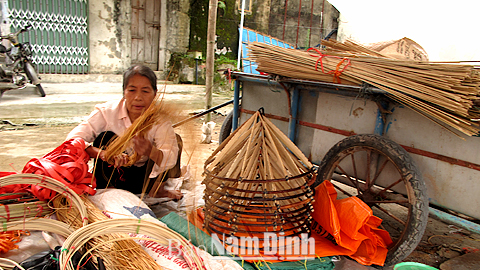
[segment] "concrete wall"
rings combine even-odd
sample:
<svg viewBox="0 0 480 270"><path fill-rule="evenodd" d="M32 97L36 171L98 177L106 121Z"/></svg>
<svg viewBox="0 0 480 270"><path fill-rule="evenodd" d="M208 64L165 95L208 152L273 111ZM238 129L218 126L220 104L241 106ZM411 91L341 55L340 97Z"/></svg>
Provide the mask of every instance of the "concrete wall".
<svg viewBox="0 0 480 270"><path fill-rule="evenodd" d="M310 1L290 0L288 2L284 0L271 0L271 11L269 17L269 25L268 34L277 38L282 39L295 46L302 48L312 47L320 43L323 38L334 29L338 28L338 22L339 12L326 0L314 0ZM286 17L285 14L285 5L287 4ZM255 26L253 29L257 29Z"/></svg>
<svg viewBox="0 0 480 270"><path fill-rule="evenodd" d="M90 0L89 6L90 74L117 74L121 73L131 65L131 0ZM189 40L190 20L188 15L190 4L188 0L176 0L172 1L162 1L160 21L161 27L159 45L159 71L166 71L169 66L170 53L177 52L185 53L188 49Z"/></svg>
<svg viewBox="0 0 480 270"><path fill-rule="evenodd" d="M166 2L166 9L162 8L162 14L164 10L166 10L165 14L166 22L166 27L162 27L160 42L160 52L159 57L164 58L159 60L159 66L161 71L167 71L169 68L169 61L172 53L186 53L189 46L190 24L190 19L189 15L190 3L188 0L175 0L173 1L162 1L162 4Z"/></svg>
<svg viewBox="0 0 480 270"><path fill-rule="evenodd" d="M131 19L130 6L130 0L104 0L102 1L89 1L89 40L90 46L89 50L90 54L90 73L122 73L130 64L131 43L130 32L130 23Z"/></svg>
<svg viewBox="0 0 480 270"><path fill-rule="evenodd" d="M350 24L346 23L348 21L346 17L344 15L340 15L339 20L338 36L337 40L341 42L343 42L349 39L354 39L353 31Z"/></svg>

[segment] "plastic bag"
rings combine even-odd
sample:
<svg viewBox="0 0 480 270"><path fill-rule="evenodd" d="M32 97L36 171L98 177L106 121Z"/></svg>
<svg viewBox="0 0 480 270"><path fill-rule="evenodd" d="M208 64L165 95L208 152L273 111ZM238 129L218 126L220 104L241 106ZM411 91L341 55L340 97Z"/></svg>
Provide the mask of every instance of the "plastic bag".
<svg viewBox="0 0 480 270"><path fill-rule="evenodd" d="M386 231L378 228L382 221L381 219L373 215L372 210L362 201L358 197L353 197L337 200L337 194L335 189L329 181L325 181L316 188L313 216L314 220L311 227L312 231L312 235L315 239L315 249L316 253L319 257L338 255L346 255L365 265L383 265L388 251L387 247L393 242Z"/></svg>
<svg viewBox="0 0 480 270"><path fill-rule="evenodd" d="M55 270L60 269L59 262L59 257L61 250L61 246L57 246L55 249L38 253L21 262L20 264L24 269L33 270ZM100 267L100 269L97 269L94 265L90 259L86 262L81 262L81 266L77 269L82 270L104 270L105 268ZM73 257L72 260L75 266L79 263L79 259L82 257L80 253L76 252ZM20 270L16 265L12 270ZM101 262L99 265L103 265Z"/></svg>

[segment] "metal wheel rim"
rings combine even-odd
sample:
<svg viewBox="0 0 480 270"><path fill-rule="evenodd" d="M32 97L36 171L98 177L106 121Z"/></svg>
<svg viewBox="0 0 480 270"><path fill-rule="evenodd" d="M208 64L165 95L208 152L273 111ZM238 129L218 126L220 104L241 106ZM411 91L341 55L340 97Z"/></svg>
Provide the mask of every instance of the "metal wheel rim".
<svg viewBox="0 0 480 270"><path fill-rule="evenodd" d="M406 197L407 201L400 202L407 212L407 217L402 223L393 218L399 224L403 226L400 234L398 237L392 238L393 244L387 248L391 249L402 243L398 240L401 240L405 234L412 215L412 208L415 198L412 188L408 180L403 175L400 168L394 163L392 159L374 148L366 146L356 146L347 149L338 154L335 159L331 161L330 167L324 179L333 179L336 190L350 197L355 195L349 194L345 194L345 190L343 190L334 182L337 182L335 175L345 178L345 176L340 176L347 174L349 176L350 181L354 181L355 177L346 172L341 165L343 161L350 162L352 161L345 159L351 159L353 154L363 151L364 152L374 153L382 156L388 164L394 165L400 177L400 181L394 181L395 185L391 187L388 186L383 188L383 196L386 192L393 191L390 189L403 183L405 187L407 195L401 195ZM371 189L365 194L365 189L363 189L363 196L357 196L374 210L376 208L383 212L377 204L393 204L400 205L393 200L386 199L382 202L378 202L379 196L377 196L373 202L371 199L380 192L376 192ZM356 189L358 193L361 189L361 185L355 186L355 183L351 183L352 187ZM380 164L380 169L376 172L378 173L377 178L382 173L381 169L384 164ZM375 177L373 177L369 180L374 180L371 187L375 187ZM367 181L357 181L357 184L366 184ZM358 179L358 174L356 178ZM385 214L389 216L386 212Z"/></svg>

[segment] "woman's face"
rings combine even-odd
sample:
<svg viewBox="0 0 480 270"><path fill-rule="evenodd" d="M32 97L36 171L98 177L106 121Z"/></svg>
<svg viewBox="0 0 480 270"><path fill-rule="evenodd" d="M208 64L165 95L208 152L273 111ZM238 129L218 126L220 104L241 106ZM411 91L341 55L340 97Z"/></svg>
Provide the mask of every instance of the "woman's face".
<svg viewBox="0 0 480 270"><path fill-rule="evenodd" d="M132 122L136 120L151 104L155 97L155 92L148 78L139 74L136 74L130 78L128 83L124 91L124 96L126 100L126 105L129 117Z"/></svg>

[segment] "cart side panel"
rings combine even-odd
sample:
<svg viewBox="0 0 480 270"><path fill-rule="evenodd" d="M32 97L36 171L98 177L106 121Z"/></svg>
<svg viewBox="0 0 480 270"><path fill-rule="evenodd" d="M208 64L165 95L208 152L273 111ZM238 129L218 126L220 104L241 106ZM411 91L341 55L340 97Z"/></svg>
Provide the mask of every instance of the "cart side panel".
<svg viewBox="0 0 480 270"><path fill-rule="evenodd" d="M463 139L408 108L401 106L395 106L388 122L386 136L401 145L420 150L420 153L409 153L416 162L422 174L424 181L427 185L430 202L475 218L480 218L478 208L480 201L478 194L480 190L480 171L476 165L480 164L479 146L480 138L463 136Z"/></svg>
<svg viewBox="0 0 480 270"><path fill-rule="evenodd" d="M469 137L465 135L461 138L430 120L410 109L400 105L395 105L391 111L393 111L388 120L386 134L389 138L400 144L413 147L438 154L475 163L480 165L480 157L477 146L480 145L480 137Z"/></svg>
<svg viewBox="0 0 480 270"><path fill-rule="evenodd" d="M241 110L256 111L263 107L265 114L270 114L285 118L289 118L288 109L288 97L284 89L280 87L276 87L263 81L256 82L250 81L243 81L242 92ZM274 124L286 134L288 130L288 122L275 119L271 119ZM243 123L253 115L246 113L240 113L239 125Z"/></svg>
<svg viewBox="0 0 480 270"><path fill-rule="evenodd" d="M316 129L314 134L312 150L312 161L318 165L331 147L341 140L350 135L357 134L370 134L374 133L375 127L375 121L377 113L377 108L376 103L355 98L326 93L319 92L318 95L315 124L325 128L329 130Z"/></svg>
<svg viewBox="0 0 480 270"><path fill-rule="evenodd" d="M300 150L304 153L309 160L312 160L312 150L317 141L314 140L316 129L306 126L299 124L299 121L303 121L311 123L315 123L317 106L317 101L319 97L319 93L316 91L307 91L303 90L305 91L300 91L299 109L297 119L296 130L295 143Z"/></svg>

